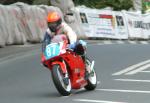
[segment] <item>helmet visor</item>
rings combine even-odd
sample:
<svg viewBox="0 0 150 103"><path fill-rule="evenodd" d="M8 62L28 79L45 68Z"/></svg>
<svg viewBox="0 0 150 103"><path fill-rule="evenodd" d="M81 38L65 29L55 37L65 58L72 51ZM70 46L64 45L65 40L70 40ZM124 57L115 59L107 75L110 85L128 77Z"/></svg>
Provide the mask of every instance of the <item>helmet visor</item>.
<svg viewBox="0 0 150 103"><path fill-rule="evenodd" d="M57 26L57 22L48 22L48 27L50 28L53 27L51 28L56 28Z"/></svg>

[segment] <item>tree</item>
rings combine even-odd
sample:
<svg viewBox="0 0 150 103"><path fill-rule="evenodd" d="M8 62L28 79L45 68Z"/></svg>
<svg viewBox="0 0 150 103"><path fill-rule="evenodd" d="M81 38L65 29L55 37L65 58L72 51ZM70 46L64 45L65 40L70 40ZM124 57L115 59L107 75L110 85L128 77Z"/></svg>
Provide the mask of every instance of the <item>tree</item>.
<svg viewBox="0 0 150 103"><path fill-rule="evenodd" d="M50 5L50 0L33 0L33 4L39 5L42 4L46 5Z"/></svg>
<svg viewBox="0 0 150 103"><path fill-rule="evenodd" d="M33 2L33 0L0 0L0 3L6 5L11 4L17 2L22 2L30 4L34 3Z"/></svg>
<svg viewBox="0 0 150 103"><path fill-rule="evenodd" d="M113 7L114 10L120 10L124 9L127 10L131 8L132 6L133 8L133 4L132 0L73 0L76 6L77 5L84 5L91 8L99 8L97 9L108 7L108 6Z"/></svg>

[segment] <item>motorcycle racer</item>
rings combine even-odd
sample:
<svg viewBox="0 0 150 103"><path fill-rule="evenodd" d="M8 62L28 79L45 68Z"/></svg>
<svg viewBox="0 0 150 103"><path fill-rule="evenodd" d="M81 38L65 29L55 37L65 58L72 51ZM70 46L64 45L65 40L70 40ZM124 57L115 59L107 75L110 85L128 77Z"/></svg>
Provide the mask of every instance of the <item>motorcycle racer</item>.
<svg viewBox="0 0 150 103"><path fill-rule="evenodd" d="M77 36L75 32L73 31L71 27L64 22L62 22L62 19L60 15L56 12L51 12L49 13L48 14L47 19L48 29L46 31L45 36L43 41L45 44L49 44L52 38L56 35L63 34L67 36L69 40L69 44L71 44L73 49L73 44L75 44L77 40Z"/></svg>
<svg viewBox="0 0 150 103"><path fill-rule="evenodd" d="M62 18L61 17L57 12L53 11L54 12L49 12L47 18L48 29L46 31L42 45L42 51L44 51L44 50L46 46L46 45L50 44L52 38L57 35L62 34L66 35L68 39L69 43L69 48L76 52L83 55L81 56L84 58L86 57L82 56L85 54L85 50L80 50L82 49L79 50L79 49L82 45L84 48L85 49L86 48L86 44L85 42L81 40L77 41L77 36L76 34L69 25L64 22L62 22ZM77 48L78 46L79 48Z"/></svg>
<svg viewBox="0 0 150 103"><path fill-rule="evenodd" d="M52 75L54 83L58 91L63 95L68 95L70 94L71 86L71 82L74 82L72 86L74 87L72 88L78 88L82 87L83 84L87 90L91 90L95 89L97 83L96 80L96 74L93 68L94 67L94 63L93 61L91 62L86 55L86 42L85 42L82 40L77 40L77 36L75 32L73 31L71 27L64 22L62 22L62 19L60 15L56 12L49 12L47 18L48 29L47 29L45 34L44 39L42 42L42 56L41 61L43 65L51 70L52 70ZM67 55L64 57L58 52L57 58L59 58L59 60L55 62L55 57L52 59L48 57L54 54L55 56L56 51L60 51L58 50L55 51L56 48L59 49L57 48L61 49L58 46L53 50L53 46L50 45L55 45L58 43L56 42L61 42L61 38L63 40L65 45L64 47L66 51L63 55ZM80 72L75 72L71 73L75 76L70 77L69 74L68 70L66 68L67 66L71 67L76 71L78 70ZM59 73L62 73L61 77L62 75L61 81L59 80L60 78L60 74L58 73L61 69L62 67L62 71ZM76 60L80 62L77 63L72 63L76 61ZM51 62L47 61L49 60L53 60ZM68 52L66 49L68 49L69 48ZM67 41L69 42L64 42ZM52 50L53 52L51 53ZM71 65L66 65L69 64ZM80 77L79 75L80 73Z"/></svg>

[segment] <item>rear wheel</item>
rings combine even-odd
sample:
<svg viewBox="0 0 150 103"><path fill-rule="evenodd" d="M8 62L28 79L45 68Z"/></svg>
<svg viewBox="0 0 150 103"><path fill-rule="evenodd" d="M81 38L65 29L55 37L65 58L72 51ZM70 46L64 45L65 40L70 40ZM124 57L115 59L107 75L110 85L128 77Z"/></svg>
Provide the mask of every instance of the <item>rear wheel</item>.
<svg viewBox="0 0 150 103"><path fill-rule="evenodd" d="M52 78L55 86L58 91L61 95L66 96L70 95L71 91L71 84L70 80L68 76L66 78L65 75L68 75L68 71L67 74L64 75L62 72L62 70L60 66L61 65L54 65L52 69Z"/></svg>
<svg viewBox="0 0 150 103"><path fill-rule="evenodd" d="M88 69L89 75L87 81L88 83L85 87L86 90L94 90L96 88L97 84L96 72L95 72L94 68L92 69L91 67L92 63L87 57L86 59L86 66Z"/></svg>

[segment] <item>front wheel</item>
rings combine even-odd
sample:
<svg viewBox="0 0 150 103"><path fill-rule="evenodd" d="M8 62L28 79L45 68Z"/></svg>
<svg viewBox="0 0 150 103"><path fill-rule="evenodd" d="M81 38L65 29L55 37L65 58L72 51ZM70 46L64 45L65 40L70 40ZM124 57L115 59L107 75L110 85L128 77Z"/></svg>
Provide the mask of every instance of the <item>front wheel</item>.
<svg viewBox="0 0 150 103"><path fill-rule="evenodd" d="M52 69L52 78L55 86L58 91L61 95L66 96L70 95L71 91L71 83L69 77L66 78L62 72L62 70L60 66L61 65L54 65ZM68 76L68 71L67 74ZM65 83L66 82L68 83Z"/></svg>
<svg viewBox="0 0 150 103"><path fill-rule="evenodd" d="M86 59L86 68L88 68L89 74L87 81L88 83L85 87L86 90L94 90L96 88L97 84L96 72L95 72L94 68L95 67L91 68L92 63L87 57Z"/></svg>

